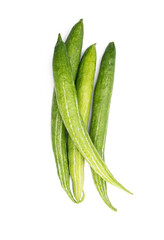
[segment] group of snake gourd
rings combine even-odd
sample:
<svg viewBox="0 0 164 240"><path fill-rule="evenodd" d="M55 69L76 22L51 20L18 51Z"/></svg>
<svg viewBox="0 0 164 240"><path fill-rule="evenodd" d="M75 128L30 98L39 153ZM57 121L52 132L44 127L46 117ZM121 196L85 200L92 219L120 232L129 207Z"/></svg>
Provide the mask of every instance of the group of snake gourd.
<svg viewBox="0 0 164 240"><path fill-rule="evenodd" d="M116 52L114 43L110 42L105 51L101 61L98 77L95 87L93 97L93 102L91 120L89 130L87 130L89 119L96 63L96 51L95 44L88 47L81 58L81 54L83 39L83 21L81 20L73 26L65 42L64 42L59 33L57 42L55 46L53 58L53 66L54 88L52 104L51 127L52 145L56 163L57 171L62 187L73 202L78 203L83 201L85 196L83 191L84 179L84 159L89 163L96 188L104 202L113 210L117 211L110 201L107 192L106 181L124 190L129 193L131 193L117 181L109 170L104 160L104 153L106 137L109 110L114 78L115 60ZM70 188L70 176L71 176L73 188L73 195Z"/></svg>

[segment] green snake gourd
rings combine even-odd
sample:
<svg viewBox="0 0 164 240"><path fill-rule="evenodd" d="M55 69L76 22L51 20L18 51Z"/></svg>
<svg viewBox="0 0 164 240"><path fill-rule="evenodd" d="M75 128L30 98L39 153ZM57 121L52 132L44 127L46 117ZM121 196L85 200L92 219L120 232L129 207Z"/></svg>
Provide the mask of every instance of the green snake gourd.
<svg viewBox="0 0 164 240"><path fill-rule="evenodd" d="M86 127L88 126L89 117L90 111L91 100L92 96L93 86L94 77L96 65L96 51L95 44L89 47L85 52L82 58L80 63L76 81L76 87L78 103L80 113ZM72 179L73 185L73 190L75 198L78 202L81 199L83 190L84 180L84 161L83 157L76 147L69 135L68 137L68 152L69 164L70 174Z"/></svg>
<svg viewBox="0 0 164 240"><path fill-rule="evenodd" d="M114 43L109 43L109 44L106 49L102 58L99 73L94 92L92 112L92 114L90 126L90 135L93 142L93 143L98 151L103 160L104 160L104 153L106 138L109 111L112 92L113 86L114 76L115 64L115 60L116 52ZM96 187L100 195L104 201L112 210L116 211L116 210L112 205L108 197L107 192L107 188L106 181L105 181L91 168L93 179Z"/></svg>

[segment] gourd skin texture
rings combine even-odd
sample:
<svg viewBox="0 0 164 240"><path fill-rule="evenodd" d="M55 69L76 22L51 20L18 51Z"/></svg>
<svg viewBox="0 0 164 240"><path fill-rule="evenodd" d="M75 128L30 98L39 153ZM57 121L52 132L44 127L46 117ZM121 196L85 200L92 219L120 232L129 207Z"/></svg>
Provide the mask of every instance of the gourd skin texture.
<svg viewBox="0 0 164 240"><path fill-rule="evenodd" d="M115 58L116 52L114 43L109 43L109 44L106 49L102 58L100 69L97 82L95 88L93 100L92 115L90 127L90 136L95 146L103 160L104 160L104 153L106 138L109 111L112 92L113 86L114 77L115 63ZM100 195L104 201L109 207L115 211L117 211L112 205L108 197L107 192L107 188L106 181L104 181L91 167L94 182L98 191Z"/></svg>
<svg viewBox="0 0 164 240"><path fill-rule="evenodd" d="M69 173L67 156L66 141L66 130L59 112L57 104L55 90L53 94L53 95L51 119L52 119L51 122L52 144L55 157L56 164L57 168L57 171L61 184L65 191L73 202L75 202L75 201L70 190L69 181ZM59 142L60 140L60 144L58 144Z"/></svg>
<svg viewBox="0 0 164 240"><path fill-rule="evenodd" d="M53 64L53 71L57 101L59 109L62 119L69 134L78 149L83 156L88 162L93 169L106 181L130 193L127 189L122 186L113 176L100 156L98 152L94 146L91 140L86 128L79 111L77 96L76 90L71 70L71 67L67 53L66 47L59 34L57 43L54 51Z"/></svg>
<svg viewBox="0 0 164 240"><path fill-rule="evenodd" d="M76 202L73 197L70 189L69 176L69 172L67 155L66 138L66 130L61 117L58 107L56 97L55 89L54 88L52 104L51 121L51 130L52 146L55 158L57 168L57 172L62 186L65 191L73 202ZM70 33L66 41L67 49L69 58L72 65L72 71L75 81L75 78L77 71L79 63L81 53L83 38L83 24L81 19L77 24L75 24Z"/></svg>
<svg viewBox="0 0 164 240"><path fill-rule="evenodd" d="M93 88L93 84L96 65L96 51L95 44L89 47L85 52L80 63L76 81L76 87L78 104L80 113L86 127L88 126L89 117L91 101ZM76 147L69 135L68 137L68 153L69 163L70 175L72 179L73 185L73 190L76 201L80 201L82 195L84 182L84 161L83 157Z"/></svg>
<svg viewBox="0 0 164 240"><path fill-rule="evenodd" d="M83 20L81 19L78 23L74 25L70 33L67 38L65 43L67 51L67 52L69 59L72 71L72 76L74 81L75 81L78 68L81 54L83 39Z"/></svg>

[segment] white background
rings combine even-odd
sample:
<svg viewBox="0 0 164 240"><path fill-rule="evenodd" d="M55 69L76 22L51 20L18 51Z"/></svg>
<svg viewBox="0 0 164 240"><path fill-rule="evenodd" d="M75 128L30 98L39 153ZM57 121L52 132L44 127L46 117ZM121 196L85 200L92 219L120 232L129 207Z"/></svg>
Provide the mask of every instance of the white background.
<svg viewBox="0 0 164 240"><path fill-rule="evenodd" d="M141 239L164 240L163 224L164 218L164 172L164 59L164 41L163 28L164 18L162 1L126 1L109 0L93 1L61 1L39 0L17 1L6 0L0 2L0 136L0 240L16 240L42 240L67 239L74 240L89 239L136 240ZM117 213L111 211L100 198L94 186L88 164L85 165L85 201L78 205L71 202L61 187L57 176L54 158L51 146L50 126L51 103L53 88L53 81L51 64L54 47L59 31L65 39L71 28L82 17L84 21L84 37L83 52L90 44L97 43L97 72L103 52L109 41L115 41L117 52L115 80L111 105L105 156L107 164L112 172L119 181L135 194L132 196L108 184L108 192L113 205L118 209Z"/></svg>

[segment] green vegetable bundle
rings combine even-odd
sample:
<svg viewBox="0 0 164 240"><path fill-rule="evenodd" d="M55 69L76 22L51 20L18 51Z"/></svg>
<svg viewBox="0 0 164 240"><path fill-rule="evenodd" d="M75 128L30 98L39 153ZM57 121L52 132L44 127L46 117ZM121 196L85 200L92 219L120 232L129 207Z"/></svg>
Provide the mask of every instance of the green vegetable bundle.
<svg viewBox="0 0 164 240"><path fill-rule="evenodd" d="M102 199L112 210L117 211L112 205L107 194L107 182L124 190L129 193L131 193L117 181L109 170L104 160L104 153L107 129L108 117L109 109L113 86L115 65L115 60L116 52L114 42L109 43L102 58L99 73L94 92L92 113L89 134L87 130L88 126L94 78L96 66L96 49L94 44L87 48L80 61L83 39L83 21L81 20L74 25L64 43L59 33L58 38L54 51L53 62L54 90L52 103L51 126L52 145L56 163L58 175L63 188L72 201L76 203L83 201L85 196L83 188L84 182L84 159L89 163L95 185ZM70 188L70 176L71 176L73 188L73 195Z"/></svg>

